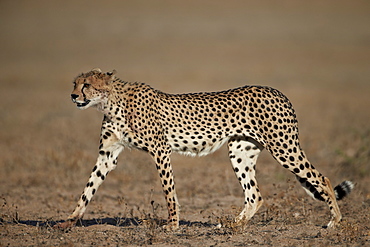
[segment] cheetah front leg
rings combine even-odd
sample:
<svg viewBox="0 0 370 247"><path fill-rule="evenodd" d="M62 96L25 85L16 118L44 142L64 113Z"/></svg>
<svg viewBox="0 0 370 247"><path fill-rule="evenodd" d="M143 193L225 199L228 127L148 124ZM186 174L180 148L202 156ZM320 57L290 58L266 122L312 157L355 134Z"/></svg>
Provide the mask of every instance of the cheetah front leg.
<svg viewBox="0 0 370 247"><path fill-rule="evenodd" d="M159 146L155 151L150 152L150 153L156 164L156 167L160 177L162 188L164 192L168 210L168 224L164 227L168 230L176 230L179 226L179 205L176 192L175 187L173 172L170 162L170 157L171 151L170 147Z"/></svg>
<svg viewBox="0 0 370 247"><path fill-rule="evenodd" d="M101 144L98 158L96 164L93 169L89 179L79 200L77 206L72 213L65 222L57 224L56 227L61 228L68 228L74 226L78 220L82 218L88 204L91 200L94 195L107 176L110 171L114 170L117 164L117 158L120 153L123 149L123 146L116 140L118 140L113 133L108 131L109 133L107 136L106 132L102 133Z"/></svg>

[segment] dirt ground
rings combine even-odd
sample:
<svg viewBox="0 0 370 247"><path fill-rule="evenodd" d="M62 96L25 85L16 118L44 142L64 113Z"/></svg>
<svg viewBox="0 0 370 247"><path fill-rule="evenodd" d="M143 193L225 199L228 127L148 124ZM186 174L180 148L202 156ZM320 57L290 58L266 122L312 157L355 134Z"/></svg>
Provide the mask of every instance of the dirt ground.
<svg viewBox="0 0 370 247"><path fill-rule="evenodd" d="M0 151L0 246L307 246L370 246L370 78L370 3L366 1L116 1L0 1ZM279 89L291 99L298 115L301 143L312 163L336 185L344 180L354 181L356 185L352 194L339 203L343 216L342 225L335 229L323 229L329 220L329 210L324 204L307 196L292 174L277 164L267 152L263 152L257 163L257 178L265 203L250 222L243 227L234 227L229 224L243 207L243 193L231 168L225 147L211 155L199 158L192 158L173 154L172 159L181 211L180 229L173 232L165 232L161 226L167 214L163 195L154 164L149 156L136 150L126 150L120 155L117 169L110 174L93 199L80 226L64 231L52 228L56 223L61 222L72 212L86 183L97 156L100 126L102 115L93 109L80 111L69 101L73 78L78 74L98 66L105 71L116 69L120 78L127 81L141 81L163 91L173 93L220 90L250 84L267 85Z"/></svg>

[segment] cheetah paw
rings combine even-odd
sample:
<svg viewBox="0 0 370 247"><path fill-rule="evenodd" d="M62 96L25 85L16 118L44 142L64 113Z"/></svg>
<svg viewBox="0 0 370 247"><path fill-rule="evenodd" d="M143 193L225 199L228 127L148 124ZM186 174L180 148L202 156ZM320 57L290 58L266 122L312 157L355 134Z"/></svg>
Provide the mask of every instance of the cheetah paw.
<svg viewBox="0 0 370 247"><path fill-rule="evenodd" d="M171 222L173 223L169 223L165 225L163 225L163 229L166 231L174 231L178 229L179 228L179 224L176 222L177 223Z"/></svg>
<svg viewBox="0 0 370 247"><path fill-rule="evenodd" d="M57 224L53 226L53 228L62 229L67 229L71 228L75 226L77 222L77 220L66 220L65 222L57 223Z"/></svg>

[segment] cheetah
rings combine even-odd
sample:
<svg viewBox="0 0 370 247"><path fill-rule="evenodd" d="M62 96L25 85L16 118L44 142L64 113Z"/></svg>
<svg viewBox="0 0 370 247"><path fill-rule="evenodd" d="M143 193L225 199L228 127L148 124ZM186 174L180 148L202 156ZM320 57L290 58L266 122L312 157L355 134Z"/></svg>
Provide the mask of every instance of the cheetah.
<svg viewBox="0 0 370 247"><path fill-rule="evenodd" d="M337 201L350 193L354 185L349 181L344 181L333 189L328 178L322 175L308 160L299 143L296 115L291 103L286 96L279 91L270 87L260 86L246 86L219 92L190 93L186 94L170 94L159 91L143 83L123 81L115 76L116 71L104 73L98 68L75 77L71 99L80 110L94 107L104 114L101 130L99 152L96 164L75 209L65 222L59 223L57 227L66 228L74 226L78 220L82 218L87 207L98 188L117 164L117 157L125 147L136 148L149 154L155 162L167 204L168 214L167 229L174 230L179 227L179 206L170 158L172 152L195 156L202 156L212 153L226 143L229 151L229 157L234 171L244 193L244 209L235 219L235 224L243 224L253 217L263 202L255 175L257 158L263 149L267 149L276 161L293 173L308 194L314 198L325 202L330 209L331 219L326 227L335 227L342 218Z"/></svg>

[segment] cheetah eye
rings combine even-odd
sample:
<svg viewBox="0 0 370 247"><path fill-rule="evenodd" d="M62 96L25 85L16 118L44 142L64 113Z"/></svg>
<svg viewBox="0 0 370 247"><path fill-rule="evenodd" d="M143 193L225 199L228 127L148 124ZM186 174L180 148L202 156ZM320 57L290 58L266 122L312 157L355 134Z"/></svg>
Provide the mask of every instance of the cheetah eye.
<svg viewBox="0 0 370 247"><path fill-rule="evenodd" d="M85 88L89 88L91 85L92 84L84 83L83 86Z"/></svg>

